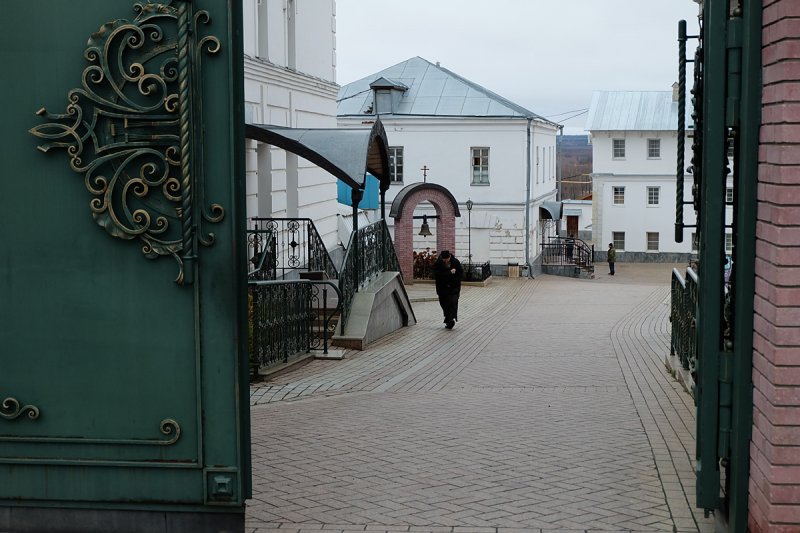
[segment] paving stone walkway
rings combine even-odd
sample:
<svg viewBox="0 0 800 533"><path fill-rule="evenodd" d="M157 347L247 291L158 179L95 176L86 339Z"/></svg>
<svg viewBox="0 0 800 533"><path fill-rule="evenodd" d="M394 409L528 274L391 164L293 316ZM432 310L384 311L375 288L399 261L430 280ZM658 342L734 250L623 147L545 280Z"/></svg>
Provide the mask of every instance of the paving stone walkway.
<svg viewBox="0 0 800 533"><path fill-rule="evenodd" d="M663 361L669 350L669 276L672 265L619 265L615 278L600 272L594 281L542 276L535 279L497 279L487 287L464 287L459 322L452 331L443 328L437 302L414 303L418 324L386 336L363 352L347 351L344 361L315 361L251 389L254 498L248 502L247 531L251 533L317 531L398 531L470 533L561 532L711 532L714 524L694 508L694 409L692 399L666 371ZM432 295L432 286L416 285L408 289L414 300Z"/></svg>

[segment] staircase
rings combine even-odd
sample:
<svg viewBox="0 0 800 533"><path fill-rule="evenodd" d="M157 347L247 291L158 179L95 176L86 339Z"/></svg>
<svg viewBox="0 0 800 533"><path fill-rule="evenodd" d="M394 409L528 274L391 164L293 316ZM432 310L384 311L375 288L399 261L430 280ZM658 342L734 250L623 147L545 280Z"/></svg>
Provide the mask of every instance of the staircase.
<svg viewBox="0 0 800 533"><path fill-rule="evenodd" d="M363 350L367 343L401 327L415 323L414 315L400 276L396 254L384 219L368 225L352 234L341 270L336 268L313 222L309 219L276 219L252 218L247 233L248 255L251 267L249 273L250 343L251 365L258 367L261 374L311 356L322 358L341 358L341 353L328 349L333 345ZM347 325L354 308L352 324Z"/></svg>
<svg viewBox="0 0 800 533"><path fill-rule="evenodd" d="M541 244L542 248L542 271L547 274L588 279L594 279L594 246L580 239L559 237L550 237L547 242Z"/></svg>

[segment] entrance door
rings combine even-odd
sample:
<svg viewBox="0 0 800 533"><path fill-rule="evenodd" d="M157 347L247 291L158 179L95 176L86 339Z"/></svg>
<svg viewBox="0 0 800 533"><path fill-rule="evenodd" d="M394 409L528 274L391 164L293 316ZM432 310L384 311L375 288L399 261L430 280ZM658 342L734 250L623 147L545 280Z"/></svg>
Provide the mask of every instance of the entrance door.
<svg viewBox="0 0 800 533"><path fill-rule="evenodd" d="M567 236L571 236L578 237L578 216L568 215L567 218Z"/></svg>

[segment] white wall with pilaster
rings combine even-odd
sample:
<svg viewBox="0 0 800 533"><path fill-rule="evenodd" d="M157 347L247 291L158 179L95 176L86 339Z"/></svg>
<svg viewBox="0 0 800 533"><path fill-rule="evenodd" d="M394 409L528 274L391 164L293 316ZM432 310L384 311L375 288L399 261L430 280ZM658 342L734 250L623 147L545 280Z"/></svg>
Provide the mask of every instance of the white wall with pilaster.
<svg viewBox="0 0 800 533"><path fill-rule="evenodd" d="M335 82L335 0L243 0L245 65L245 119L249 123L305 128L336 128L336 99L339 87ZM300 157L249 140L247 146L247 217L311 217L329 249L338 245L337 218L338 208L336 178Z"/></svg>

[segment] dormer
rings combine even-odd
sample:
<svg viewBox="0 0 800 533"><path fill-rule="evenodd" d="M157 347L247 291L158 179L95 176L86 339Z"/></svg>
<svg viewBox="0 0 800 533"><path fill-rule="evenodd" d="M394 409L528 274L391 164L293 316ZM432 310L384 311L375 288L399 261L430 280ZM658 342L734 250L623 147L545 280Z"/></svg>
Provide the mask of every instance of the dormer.
<svg viewBox="0 0 800 533"><path fill-rule="evenodd" d="M377 115L394 113L403 94L408 90L407 86L399 82L381 76L369 85L373 92L373 112Z"/></svg>

